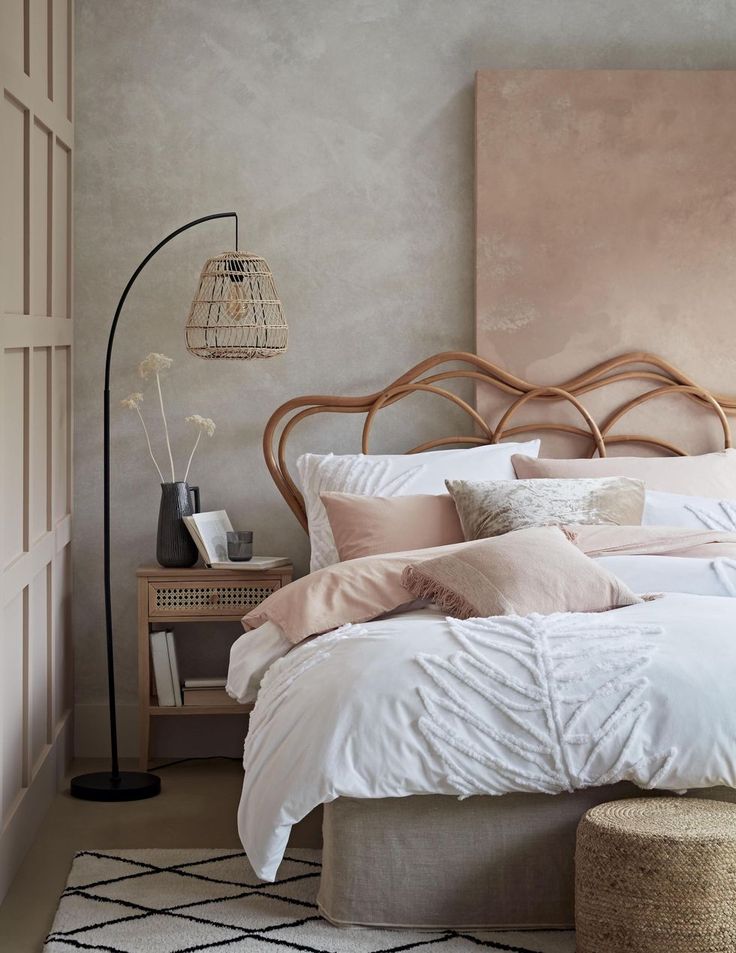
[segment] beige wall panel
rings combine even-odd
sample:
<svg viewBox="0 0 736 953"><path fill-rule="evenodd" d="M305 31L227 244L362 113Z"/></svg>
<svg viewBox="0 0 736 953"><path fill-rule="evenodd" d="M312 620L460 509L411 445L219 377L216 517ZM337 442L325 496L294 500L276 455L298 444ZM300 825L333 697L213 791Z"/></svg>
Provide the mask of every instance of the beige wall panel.
<svg viewBox="0 0 736 953"><path fill-rule="evenodd" d="M3 190L2 245L4 252L0 263L2 310L7 313L20 314L24 313L24 244L25 240L24 203L26 151L25 136L26 112L15 100L6 94L2 104L2 121L0 125L0 145L3 174L0 186Z"/></svg>
<svg viewBox="0 0 736 953"><path fill-rule="evenodd" d="M4 420L2 453L0 459L3 522L2 527L2 565L6 566L15 560L25 549L24 528L25 496L25 459L26 371L27 349L6 349L2 357L2 387Z"/></svg>
<svg viewBox="0 0 736 953"><path fill-rule="evenodd" d="M52 30L53 98L67 117L71 117L69 63L70 41L70 16L71 0L52 0L53 9L52 16Z"/></svg>
<svg viewBox="0 0 736 953"><path fill-rule="evenodd" d="M56 347L54 351L52 377L53 382L52 421L53 471L54 476L53 509L54 522L57 522L69 512L70 504L69 444L70 436L69 405L70 377L70 351L68 347Z"/></svg>
<svg viewBox="0 0 736 953"><path fill-rule="evenodd" d="M0 792L0 828L6 822L23 787L24 760L23 750L25 741L23 711L23 660L24 644L23 621L23 597L20 593L16 598L6 605L2 611L2 627L0 631L0 732L2 743L2 782Z"/></svg>
<svg viewBox="0 0 736 953"><path fill-rule="evenodd" d="M0 49L4 62L22 72L25 64L25 41L24 16L25 0L0 0Z"/></svg>
<svg viewBox="0 0 736 953"><path fill-rule="evenodd" d="M30 75L38 91L48 95L49 87L49 42L48 17L49 5L48 0L28 0L30 17L29 32Z"/></svg>
<svg viewBox="0 0 736 953"><path fill-rule="evenodd" d="M71 546L67 545L54 559L52 570L52 587L53 595L52 618L52 657L51 661L52 683L51 691L52 705L52 724L54 728L73 703L73 686L72 682L73 662L73 649L70 625L71 606Z"/></svg>
<svg viewBox="0 0 736 953"><path fill-rule="evenodd" d="M0 567L3 597L0 607L0 901L67 766L73 663L70 641L71 561L70 557L71 435L71 188L72 101L71 78L71 0L0 0Z"/></svg>
<svg viewBox="0 0 736 953"><path fill-rule="evenodd" d="M49 412L50 400L49 388L50 378L50 347L32 348L31 355L31 397L32 417L29 437L30 445L29 474L29 539L31 545L50 528L49 511L50 500L49 433L50 416Z"/></svg>
<svg viewBox="0 0 736 953"><path fill-rule="evenodd" d="M49 265L50 245L50 210L49 206L50 192L49 184L51 135L47 129L36 121L31 128L30 232L29 236L30 274L30 312L34 315L49 315L50 269Z"/></svg>
<svg viewBox="0 0 736 953"><path fill-rule="evenodd" d="M48 739L49 678L48 603L48 570L45 566L36 576L29 587L28 600L28 663L27 667L28 681L27 689L28 703L28 761L31 772L43 753Z"/></svg>
<svg viewBox="0 0 736 953"><path fill-rule="evenodd" d="M68 317L69 285L69 274L70 158L70 152L57 140L53 152L53 234L52 238L53 260L52 289L52 313L54 317Z"/></svg>

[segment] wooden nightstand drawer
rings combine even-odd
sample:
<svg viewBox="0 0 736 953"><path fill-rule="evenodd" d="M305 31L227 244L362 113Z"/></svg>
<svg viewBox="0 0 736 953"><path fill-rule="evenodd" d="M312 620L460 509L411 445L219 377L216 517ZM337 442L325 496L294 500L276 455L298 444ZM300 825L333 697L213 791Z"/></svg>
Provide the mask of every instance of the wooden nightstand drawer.
<svg viewBox="0 0 736 953"><path fill-rule="evenodd" d="M149 583L148 589L149 617L198 616L202 617L244 614L254 608L280 587L279 579L269 580L259 579L252 582L240 582L198 585L173 582L161 582Z"/></svg>

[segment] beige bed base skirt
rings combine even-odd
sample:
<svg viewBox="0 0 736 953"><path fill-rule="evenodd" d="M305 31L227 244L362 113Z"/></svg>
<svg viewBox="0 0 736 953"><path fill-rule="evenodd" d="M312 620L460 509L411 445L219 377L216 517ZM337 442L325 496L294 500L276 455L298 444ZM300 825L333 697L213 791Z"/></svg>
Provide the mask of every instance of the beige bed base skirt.
<svg viewBox="0 0 736 953"><path fill-rule="evenodd" d="M332 923L412 927L567 928L574 923L574 848L577 823L588 808L602 802L626 797L661 794L665 792L645 792L627 783L557 795L509 794L499 797L479 796L461 800L443 795L367 800L340 798L325 806L323 826L323 868L318 898L320 912ZM736 802L736 791L723 787L690 792L692 796L709 797Z"/></svg>

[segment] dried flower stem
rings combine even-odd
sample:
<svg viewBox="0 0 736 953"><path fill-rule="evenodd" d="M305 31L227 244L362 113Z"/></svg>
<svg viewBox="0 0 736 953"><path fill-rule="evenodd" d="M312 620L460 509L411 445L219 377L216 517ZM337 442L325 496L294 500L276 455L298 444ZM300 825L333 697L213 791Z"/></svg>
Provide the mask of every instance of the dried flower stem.
<svg viewBox="0 0 736 953"><path fill-rule="evenodd" d="M159 475L162 484L165 482L163 475L153 453L149 433L143 417L138 406L136 404L135 409L141 422L147 442L149 453Z"/></svg>
<svg viewBox="0 0 736 953"><path fill-rule="evenodd" d="M198 434L192 450L187 464L186 471L184 477L184 482L188 481L187 480L189 471L194 455L196 451L202 435L202 430L200 430Z"/></svg>
<svg viewBox="0 0 736 953"><path fill-rule="evenodd" d="M167 421L164 407L159 374L156 370L156 380L165 434L167 447L171 469L171 478L172 482L175 482L175 474Z"/></svg>
<svg viewBox="0 0 736 953"><path fill-rule="evenodd" d="M188 461L184 481L186 482L190 467L203 432L210 438L214 435L216 428L215 422L210 418L205 418L198 414L194 414L185 418L185 422L194 425L199 431Z"/></svg>

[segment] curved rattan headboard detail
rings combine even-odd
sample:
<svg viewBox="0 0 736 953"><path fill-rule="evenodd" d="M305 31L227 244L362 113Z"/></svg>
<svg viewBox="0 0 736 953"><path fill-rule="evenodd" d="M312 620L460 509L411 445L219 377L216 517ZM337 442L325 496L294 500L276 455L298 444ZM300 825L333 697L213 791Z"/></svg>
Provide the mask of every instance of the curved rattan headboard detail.
<svg viewBox="0 0 736 953"><path fill-rule="evenodd" d="M664 396L681 395L714 413L722 426L725 448L732 447L728 415L736 414L736 398L714 396L660 357L644 352L633 352L601 363L572 379L555 386L538 387L473 354L465 352L444 352L424 360L380 391L361 397L344 397L313 395L294 398L277 409L266 425L263 444L266 463L279 490L303 527L308 528L302 495L289 473L286 461L286 443L294 427L308 417L321 413L366 414L362 436L362 453L368 453L370 432L378 411L418 392L436 395L449 400L470 416L481 435L439 437L412 448L406 453L415 453L443 446L496 443L505 438L516 438L532 432L561 432L586 438L591 441L591 454L606 455L606 445L626 443L650 445L675 455L687 455L684 450L665 440L641 434L610 434L611 429L630 411L644 403ZM509 395L509 404L494 429L461 397L441 386L444 381L465 379L488 385ZM651 389L623 403L598 425L579 398L588 393L625 381L640 381L651 385ZM508 426L514 416L525 404L536 401L544 403L569 402L581 416L584 427L563 423L545 422ZM462 365L441 370L442 365Z"/></svg>

